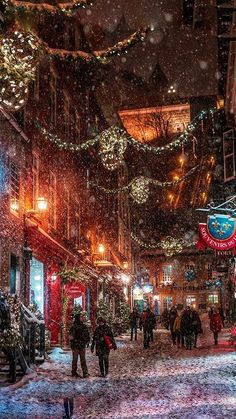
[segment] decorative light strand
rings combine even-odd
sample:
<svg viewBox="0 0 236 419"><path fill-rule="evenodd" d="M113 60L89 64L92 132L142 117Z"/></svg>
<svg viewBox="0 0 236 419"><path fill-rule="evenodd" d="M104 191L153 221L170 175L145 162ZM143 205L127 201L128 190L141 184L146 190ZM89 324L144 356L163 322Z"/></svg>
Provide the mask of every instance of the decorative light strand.
<svg viewBox="0 0 236 419"><path fill-rule="evenodd" d="M140 247L147 248L145 249L152 250L159 249L164 250L167 256L171 256L175 253L181 253L184 248L190 248L195 246L196 242L187 243L184 239L176 239L170 236L168 236L160 242L155 244L150 244L146 243L141 239L136 236L132 231L131 233L131 239L136 243L140 245ZM176 244L176 250L180 250L175 252L170 255L171 249L173 246L173 250ZM182 245L182 249L180 249L181 247Z"/></svg>
<svg viewBox="0 0 236 419"><path fill-rule="evenodd" d="M71 12L75 11L79 8L85 8L92 5L94 1L95 0L72 0L69 2L64 2L58 3L55 6L46 2L44 3L39 4L26 1L10 0L3 0L4 4L8 6L9 9L19 10L36 11L34 10L41 12L46 11L47 13L54 14L60 13Z"/></svg>
<svg viewBox="0 0 236 419"><path fill-rule="evenodd" d="M88 52L80 51L69 51L67 50L50 48L45 44L46 51L48 55L57 57L61 59L69 58L78 59L78 58L86 61L87 62L96 61L100 61L104 62L108 58L118 55L118 56L122 54L127 52L129 48L135 45L139 42L144 40L147 34L151 30L149 27L145 27L136 31L123 41L120 41L113 46L108 48L104 50Z"/></svg>
<svg viewBox="0 0 236 419"><path fill-rule="evenodd" d="M58 146L60 148L65 150L69 150L75 152L79 152L97 144L102 136L106 133L107 138L112 134L118 137L125 135L127 139L128 143L133 145L141 151L145 151L152 152L155 154L163 154L167 151L172 151L176 148L182 146L182 144L192 139L192 134L188 130L192 130L196 129L198 122L202 120L206 117L208 113L212 115L217 111L214 107L213 109L201 111L188 126L184 132L177 138L168 144L161 147L156 147L143 144L136 140L128 134L126 130L120 127L116 126L112 126L106 130L97 135L94 139L86 141L79 145L63 141L55 134L50 133L44 128L41 125L38 120L36 125L38 129L42 132L46 139Z"/></svg>
<svg viewBox="0 0 236 419"><path fill-rule="evenodd" d="M137 177L132 180L126 185L119 188L113 189L106 188L100 185L95 182L90 182L91 186L92 186L108 194L115 194L120 192L124 192L128 191L136 203L142 204L146 202L148 198L149 194L149 185L152 184L157 187L165 188L168 187L175 187L180 183L184 181L197 171L205 167L204 165L198 165L188 171L183 177L177 180L173 181L167 181L163 182L158 180L142 176Z"/></svg>

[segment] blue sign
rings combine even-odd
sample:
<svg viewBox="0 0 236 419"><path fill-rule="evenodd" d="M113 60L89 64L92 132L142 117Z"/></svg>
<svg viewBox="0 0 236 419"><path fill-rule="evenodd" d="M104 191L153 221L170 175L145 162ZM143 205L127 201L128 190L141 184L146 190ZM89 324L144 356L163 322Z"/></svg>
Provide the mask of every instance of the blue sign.
<svg viewBox="0 0 236 419"><path fill-rule="evenodd" d="M214 214L216 215L212 215L208 216L207 225L208 231L213 238L217 240L226 240L230 238L235 232L235 219L228 215L222 214Z"/></svg>

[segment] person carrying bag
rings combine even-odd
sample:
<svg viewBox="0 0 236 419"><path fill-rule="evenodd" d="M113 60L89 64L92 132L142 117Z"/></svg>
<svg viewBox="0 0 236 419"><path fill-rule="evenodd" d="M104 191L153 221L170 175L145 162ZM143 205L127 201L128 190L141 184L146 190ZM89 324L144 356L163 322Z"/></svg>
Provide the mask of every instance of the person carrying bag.
<svg viewBox="0 0 236 419"><path fill-rule="evenodd" d="M98 356L99 362L100 372L102 377L106 377L108 375L109 367L109 358L110 350L112 349L117 350L117 346L111 329L106 323L106 320L100 317L97 321L98 325L95 330L94 333L91 348L91 352L93 353L95 347L96 351L96 356Z"/></svg>

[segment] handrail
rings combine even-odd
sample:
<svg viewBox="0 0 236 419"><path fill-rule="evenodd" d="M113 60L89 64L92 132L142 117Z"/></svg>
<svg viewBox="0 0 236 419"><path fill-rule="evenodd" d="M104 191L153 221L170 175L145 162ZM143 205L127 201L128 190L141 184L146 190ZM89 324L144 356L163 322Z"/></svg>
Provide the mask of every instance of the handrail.
<svg viewBox="0 0 236 419"><path fill-rule="evenodd" d="M39 324L37 325L44 324L45 324L45 321L43 319L41 320L36 317L27 307L22 304L21 306L23 310L23 313L26 318L26 319L29 323L33 323L32 322Z"/></svg>

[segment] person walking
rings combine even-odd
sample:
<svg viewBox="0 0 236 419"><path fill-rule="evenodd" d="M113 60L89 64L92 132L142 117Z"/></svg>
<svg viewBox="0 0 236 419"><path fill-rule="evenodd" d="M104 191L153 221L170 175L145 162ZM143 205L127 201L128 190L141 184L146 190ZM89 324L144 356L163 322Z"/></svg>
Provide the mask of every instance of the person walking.
<svg viewBox="0 0 236 419"><path fill-rule="evenodd" d="M140 318L140 316L136 308L134 308L132 312L130 314L129 318L130 322L131 336L131 341L133 341L133 334L136 341L137 340L137 336L138 322Z"/></svg>
<svg viewBox="0 0 236 419"><path fill-rule="evenodd" d="M83 378L89 377L88 369L86 362L86 346L89 346L90 339L88 327L84 323L84 318L83 314L79 314L75 316L73 324L70 330L70 341L72 352L72 377L81 377L77 372L78 355L79 357L80 355L81 370L82 368Z"/></svg>
<svg viewBox="0 0 236 419"><path fill-rule="evenodd" d="M152 343L154 339L153 334L153 329L155 328L156 322L155 316L154 313L152 313L149 307L145 310L144 310L141 318L141 322L143 330L143 341L144 349L150 348L149 347L150 341L152 341Z"/></svg>
<svg viewBox="0 0 236 419"><path fill-rule="evenodd" d="M189 306L188 305L184 311L181 321L181 334L184 336L185 340L186 349L190 349L191 350L194 343L194 331L193 318L193 314Z"/></svg>
<svg viewBox="0 0 236 419"><path fill-rule="evenodd" d="M177 311L176 307L173 306L170 311L169 314L169 324L171 335L173 345L176 345L176 335L173 329L174 329L174 326L175 320L178 314Z"/></svg>
<svg viewBox="0 0 236 419"><path fill-rule="evenodd" d="M175 334L177 346L179 348L184 346L184 339L181 333L181 326L182 314L179 315L177 312L177 318L176 316L175 321L173 327L173 331Z"/></svg>
<svg viewBox="0 0 236 419"><path fill-rule="evenodd" d="M193 345L196 349L197 345L198 334L202 333L202 327L200 317L198 313L195 309L192 310L193 318L193 322L194 340L194 345Z"/></svg>
<svg viewBox="0 0 236 419"><path fill-rule="evenodd" d="M222 325L223 329L224 327L224 323L225 319L224 310L222 306L219 308L219 313L221 317Z"/></svg>
<svg viewBox="0 0 236 419"><path fill-rule="evenodd" d="M161 322L164 327L168 330L169 328L169 312L167 308L165 308L161 316Z"/></svg>
<svg viewBox="0 0 236 419"><path fill-rule="evenodd" d="M96 356L98 356L99 362L100 372L102 377L107 377L109 370L109 358L110 350L112 349L116 350L117 346L111 328L107 325L106 320L101 317L100 316L97 320L98 325L95 329L92 341L91 350L92 354L94 351L94 347L96 350Z"/></svg>
<svg viewBox="0 0 236 419"><path fill-rule="evenodd" d="M213 308L213 312L210 319L210 329L213 333L215 346L216 345L218 345L218 335L220 331L221 333L222 326L222 322L221 317L219 313L216 308Z"/></svg>

